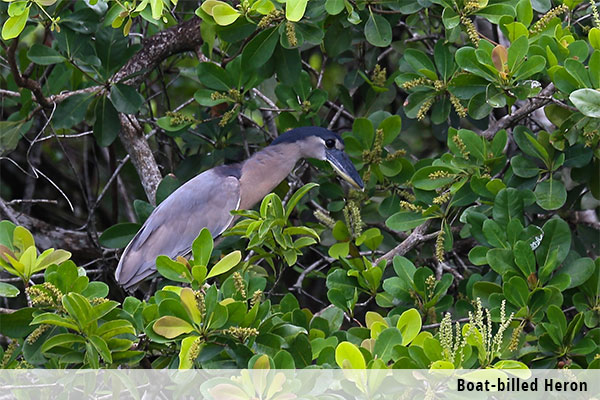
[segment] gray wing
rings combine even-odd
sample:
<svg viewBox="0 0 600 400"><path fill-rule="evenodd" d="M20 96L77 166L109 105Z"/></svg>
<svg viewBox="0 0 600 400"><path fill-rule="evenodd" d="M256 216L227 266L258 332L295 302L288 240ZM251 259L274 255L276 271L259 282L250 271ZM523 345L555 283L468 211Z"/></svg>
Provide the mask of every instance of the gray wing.
<svg viewBox="0 0 600 400"><path fill-rule="evenodd" d="M212 169L195 177L177 189L152 212L140 230L126 248L120 260L115 275L118 283L128 289L135 285L156 271L155 261L157 256L164 255L174 258L188 253L194 240L205 226L215 238L228 228L234 218L229 211L238 209L240 201L240 184L236 177L223 175Z"/></svg>

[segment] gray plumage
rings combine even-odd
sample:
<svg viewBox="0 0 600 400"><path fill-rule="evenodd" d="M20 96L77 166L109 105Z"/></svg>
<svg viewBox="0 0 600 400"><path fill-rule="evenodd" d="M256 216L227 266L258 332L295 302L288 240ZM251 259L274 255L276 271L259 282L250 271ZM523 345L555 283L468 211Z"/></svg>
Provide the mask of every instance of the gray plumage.
<svg viewBox="0 0 600 400"><path fill-rule="evenodd" d="M357 187L362 189L363 183L353 165L343 151L343 142L340 136L324 128L306 127L288 131L275 140L271 145L256 153L252 157L240 164L219 166L204 172L187 182L176 190L153 211L140 230L126 248L120 260L115 275L118 283L129 290L156 271L155 260L160 254L173 258L186 255L190 252L193 241L204 227L208 228L213 237L217 237L232 224L234 218L229 211L251 208L278 185L293 169L297 162L303 158L315 158L328 161L341 176Z"/></svg>

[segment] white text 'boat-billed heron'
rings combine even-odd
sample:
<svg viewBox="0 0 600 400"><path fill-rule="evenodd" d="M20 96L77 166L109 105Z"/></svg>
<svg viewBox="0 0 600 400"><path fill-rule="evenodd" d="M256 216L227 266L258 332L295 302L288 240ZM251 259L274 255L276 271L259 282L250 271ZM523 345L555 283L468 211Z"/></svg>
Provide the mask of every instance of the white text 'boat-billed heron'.
<svg viewBox="0 0 600 400"><path fill-rule="evenodd" d="M126 248L121 258L116 271L116 281L125 288L130 289L156 271L155 260L160 254L173 258L186 255L190 252L193 241L204 227L208 228L214 238L218 236L232 224L234 218L230 211L251 208L278 185L293 169L300 159L311 158L328 161L339 175L359 189L363 189L363 183L354 166L344 151L343 140L339 135L324 128L314 127L304 127L291 130L281 135L268 146L240 164L218 166L200 174L177 189L152 212L139 231Z"/></svg>

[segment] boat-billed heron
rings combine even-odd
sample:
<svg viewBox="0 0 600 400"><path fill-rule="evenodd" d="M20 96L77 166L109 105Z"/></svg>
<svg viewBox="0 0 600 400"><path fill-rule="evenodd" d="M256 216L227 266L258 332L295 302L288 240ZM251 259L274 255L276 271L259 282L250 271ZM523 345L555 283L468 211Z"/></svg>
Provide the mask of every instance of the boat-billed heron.
<svg viewBox="0 0 600 400"><path fill-rule="evenodd" d="M131 289L156 271L155 261L158 255L165 255L173 258L190 254L192 244L202 228L207 227L214 238L218 236L232 224L234 217L229 211L251 208L278 185L293 169L300 159L311 158L328 161L340 176L357 188L362 189L363 183L357 171L344 151L344 143L339 135L329 130L318 127L303 127L291 130L281 135L268 146L239 164L218 166L204 172L182 185L154 209L139 231L126 248L121 258L116 271L116 281L126 289Z"/></svg>

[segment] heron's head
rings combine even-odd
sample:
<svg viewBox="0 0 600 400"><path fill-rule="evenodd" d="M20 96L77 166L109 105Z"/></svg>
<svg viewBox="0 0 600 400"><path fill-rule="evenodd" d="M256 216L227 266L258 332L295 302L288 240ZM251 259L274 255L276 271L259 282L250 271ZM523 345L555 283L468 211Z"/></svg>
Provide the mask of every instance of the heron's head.
<svg viewBox="0 0 600 400"><path fill-rule="evenodd" d="M318 127L301 127L286 132L278 137L271 145L287 143L293 143L299 147L302 157L322 160L326 160L341 177L358 189L362 190L364 187L363 181L348 156L344 151L344 142L340 135L324 128Z"/></svg>

